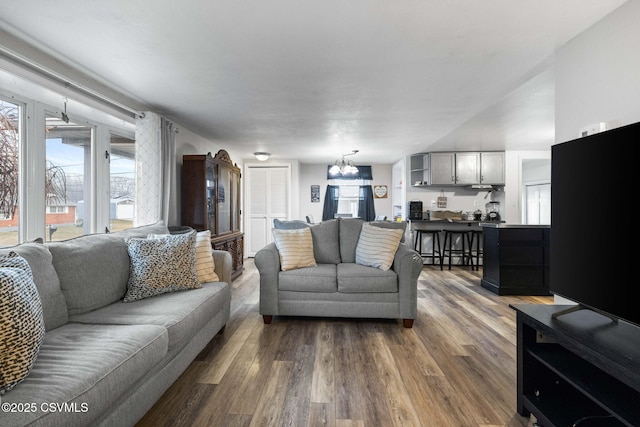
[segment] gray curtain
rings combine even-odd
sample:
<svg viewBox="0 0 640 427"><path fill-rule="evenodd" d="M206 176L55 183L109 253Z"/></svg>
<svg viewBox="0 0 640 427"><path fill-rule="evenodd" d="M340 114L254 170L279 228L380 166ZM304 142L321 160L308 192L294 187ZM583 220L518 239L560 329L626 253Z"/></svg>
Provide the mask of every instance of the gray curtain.
<svg viewBox="0 0 640 427"><path fill-rule="evenodd" d="M359 193L358 216L366 221L373 221L376 215L375 212L373 193L371 184L366 186L359 186Z"/></svg>
<svg viewBox="0 0 640 427"><path fill-rule="evenodd" d="M339 186L329 185L327 187L324 202L323 214L322 221L333 219L337 212L338 206L339 190Z"/></svg>

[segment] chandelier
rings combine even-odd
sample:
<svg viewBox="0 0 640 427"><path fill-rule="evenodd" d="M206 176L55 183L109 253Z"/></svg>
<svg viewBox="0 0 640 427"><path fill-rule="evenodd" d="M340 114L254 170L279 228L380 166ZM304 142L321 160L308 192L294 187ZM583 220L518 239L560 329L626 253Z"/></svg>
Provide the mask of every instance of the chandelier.
<svg viewBox="0 0 640 427"><path fill-rule="evenodd" d="M341 159L337 159L334 163L334 165L330 168L329 173L334 176L339 175L353 175L358 173L358 168L354 164L354 162L345 158L347 156L353 155L359 152L359 150L354 150L350 153L342 155Z"/></svg>

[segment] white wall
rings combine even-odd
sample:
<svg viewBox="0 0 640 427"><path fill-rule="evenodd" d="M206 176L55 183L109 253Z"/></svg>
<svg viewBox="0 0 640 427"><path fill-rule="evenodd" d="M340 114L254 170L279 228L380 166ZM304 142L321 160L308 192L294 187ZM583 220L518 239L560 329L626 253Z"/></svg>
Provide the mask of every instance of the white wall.
<svg viewBox="0 0 640 427"><path fill-rule="evenodd" d="M563 142L577 138L580 129L593 123L608 122L609 128L639 122L640 116L640 1L630 0L593 26L573 39L559 50L556 55L556 142Z"/></svg>
<svg viewBox="0 0 640 427"><path fill-rule="evenodd" d="M316 222L321 221L322 217L324 199L326 192L326 188L330 181L326 179L327 173L327 164L300 164L299 195L299 217L292 219L305 219L306 215L311 214ZM386 215L390 220L392 216L392 198L391 194L392 184L392 164L372 164L372 176L373 174L372 186L379 185L386 185L388 190L387 198L378 199L374 199L375 210L377 215ZM311 203L310 185L320 185L320 203Z"/></svg>
<svg viewBox="0 0 640 427"><path fill-rule="evenodd" d="M503 212L503 218L507 223L518 224L522 224L522 212L521 212L523 197L523 188L522 184L524 181L523 177L522 164L523 160L540 159L551 159L551 150L547 151L509 151L505 152L505 187Z"/></svg>

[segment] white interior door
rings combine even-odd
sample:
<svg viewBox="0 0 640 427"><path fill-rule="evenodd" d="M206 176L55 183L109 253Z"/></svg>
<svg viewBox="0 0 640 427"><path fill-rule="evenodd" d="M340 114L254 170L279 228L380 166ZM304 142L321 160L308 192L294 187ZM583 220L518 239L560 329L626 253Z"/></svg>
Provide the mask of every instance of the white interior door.
<svg viewBox="0 0 640 427"><path fill-rule="evenodd" d="M256 166L248 165L246 172L246 186L245 213L246 223L245 238L247 250L247 256L252 257L255 253L273 240L271 232L274 218L285 220L289 218L290 206L290 166Z"/></svg>

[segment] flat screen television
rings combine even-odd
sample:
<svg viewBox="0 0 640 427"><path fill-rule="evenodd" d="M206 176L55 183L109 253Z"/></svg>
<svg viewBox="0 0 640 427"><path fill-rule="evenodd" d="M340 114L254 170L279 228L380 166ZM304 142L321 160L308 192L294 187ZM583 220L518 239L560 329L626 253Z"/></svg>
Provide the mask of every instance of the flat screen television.
<svg viewBox="0 0 640 427"><path fill-rule="evenodd" d="M640 122L551 146L551 174L550 292L579 303L583 307L593 310L617 320L622 320L640 326L640 302L631 295L632 287L639 288L636 268L640 267L640 243L635 223L636 215L631 203L640 192L640 185L633 180L640 178L640 157L636 157L635 148L640 142Z"/></svg>

